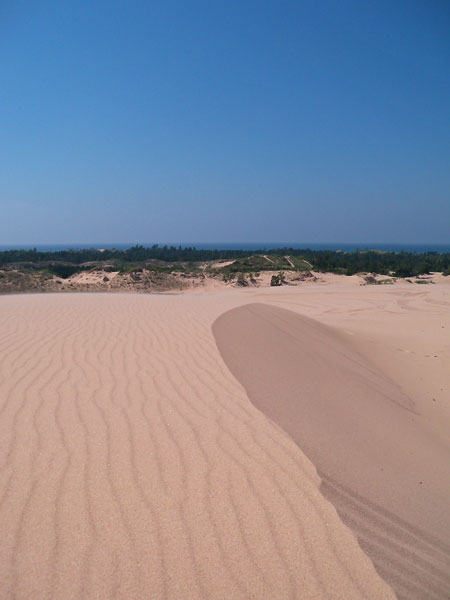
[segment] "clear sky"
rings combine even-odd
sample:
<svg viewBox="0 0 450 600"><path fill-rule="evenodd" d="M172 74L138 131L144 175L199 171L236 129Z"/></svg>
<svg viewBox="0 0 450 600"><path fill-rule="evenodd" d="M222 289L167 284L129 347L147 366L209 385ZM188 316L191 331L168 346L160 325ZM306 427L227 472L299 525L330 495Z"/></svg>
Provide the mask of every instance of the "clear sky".
<svg viewBox="0 0 450 600"><path fill-rule="evenodd" d="M450 83L450 3L446 0L322 0L201 0L94 0L0 1L0 244L26 243L195 241L265 242L449 242L450 218Z"/></svg>

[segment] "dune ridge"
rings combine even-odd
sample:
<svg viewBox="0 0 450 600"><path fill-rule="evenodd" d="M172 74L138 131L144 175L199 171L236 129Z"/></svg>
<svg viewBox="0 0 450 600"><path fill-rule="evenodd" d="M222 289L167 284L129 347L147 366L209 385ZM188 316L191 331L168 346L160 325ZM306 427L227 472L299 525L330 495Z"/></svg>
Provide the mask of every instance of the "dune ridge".
<svg viewBox="0 0 450 600"><path fill-rule="evenodd" d="M314 467L287 435L255 409L220 357L210 326L221 313L247 300L240 295L172 297L117 295L33 295L0 298L0 524L0 598L211 598L394 598L392 591L380 578L354 538L318 489L320 482Z"/></svg>
<svg viewBox="0 0 450 600"><path fill-rule="evenodd" d="M230 370L242 384L252 402L290 435L314 463L322 480L321 491L336 507L342 519L357 535L361 546L372 559L379 573L395 590L400 599L430 599L447 598L450 591L450 540L446 533L450 530L448 465L450 457L449 446L442 443L440 437L432 434L419 406L392 380L352 345L352 340L334 328L283 308L261 304L247 304L221 315L212 327L221 353Z"/></svg>

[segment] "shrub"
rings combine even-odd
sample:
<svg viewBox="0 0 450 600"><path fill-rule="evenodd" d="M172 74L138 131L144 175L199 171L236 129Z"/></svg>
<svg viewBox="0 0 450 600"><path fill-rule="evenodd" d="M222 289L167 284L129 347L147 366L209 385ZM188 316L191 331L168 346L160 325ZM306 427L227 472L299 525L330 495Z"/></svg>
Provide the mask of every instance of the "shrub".
<svg viewBox="0 0 450 600"><path fill-rule="evenodd" d="M56 263L48 266L48 271L53 274L64 279L66 279L72 275L80 271L80 268L74 265L68 265Z"/></svg>
<svg viewBox="0 0 450 600"><path fill-rule="evenodd" d="M272 286L280 286L283 284L284 278L283 274L281 273L272 276L270 284Z"/></svg>
<svg viewBox="0 0 450 600"><path fill-rule="evenodd" d="M248 282L245 277L243 273L239 273L238 276L237 281L237 285L240 286L248 286Z"/></svg>
<svg viewBox="0 0 450 600"><path fill-rule="evenodd" d="M394 273L395 278L396 277L403 278L410 277L414 275L413 270L409 264L405 263L401 263L398 267Z"/></svg>

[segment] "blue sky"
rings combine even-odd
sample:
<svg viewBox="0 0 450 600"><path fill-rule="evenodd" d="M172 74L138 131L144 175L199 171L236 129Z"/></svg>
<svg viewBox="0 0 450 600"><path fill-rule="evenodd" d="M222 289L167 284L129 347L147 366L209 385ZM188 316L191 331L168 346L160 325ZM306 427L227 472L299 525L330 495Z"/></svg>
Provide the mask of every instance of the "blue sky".
<svg viewBox="0 0 450 600"><path fill-rule="evenodd" d="M221 0L156 2L127 0L13 2L5 0L0 6L0 244L86 242L243 241L378 242L449 242L450 207L449 120L450 6L447 1L307 1Z"/></svg>

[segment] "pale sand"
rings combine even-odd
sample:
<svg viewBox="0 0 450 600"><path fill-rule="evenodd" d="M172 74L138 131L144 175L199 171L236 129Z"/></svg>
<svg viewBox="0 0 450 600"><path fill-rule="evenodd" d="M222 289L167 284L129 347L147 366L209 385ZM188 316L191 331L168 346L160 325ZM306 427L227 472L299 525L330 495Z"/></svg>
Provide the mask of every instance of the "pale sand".
<svg viewBox="0 0 450 600"><path fill-rule="evenodd" d="M448 381L437 361L448 360L448 344L436 324L448 311L448 286L441 284L426 289L317 287L235 291L181 296L111 295L34 295L0 297L0 458L2 462L0 496L0 599L137 598L280 599L295 598L394 598L393 593L319 488L321 479L301 448L251 404L241 384L231 374L219 353L211 328L216 319L231 309L254 302L277 305L308 314L353 334L353 343L370 346L370 361L399 382L412 402L418 401L405 386L421 376L417 390L436 388L436 400L425 414L430 440L430 462L435 460L434 445L448 430ZM437 328L420 346L414 326ZM397 333L391 325L402 320L411 329ZM364 362L356 374L362 380L366 367ZM436 510L430 507L430 534ZM385 339L381 328L385 317L388 330ZM436 422L432 410L440 411L441 422ZM420 492L430 489L425 476Z"/></svg>
<svg viewBox="0 0 450 600"><path fill-rule="evenodd" d="M357 294L330 289L327 296L313 292L303 295L287 293L266 299L341 326L339 330L286 309L262 304L252 304L232 310L219 317L213 327L220 350L229 368L243 385L254 404L290 434L316 466L322 479L321 491L337 508L345 523L355 531L362 547L373 560L377 570L403 599L450 598L450 418L449 287L424 292L374 290Z"/></svg>

